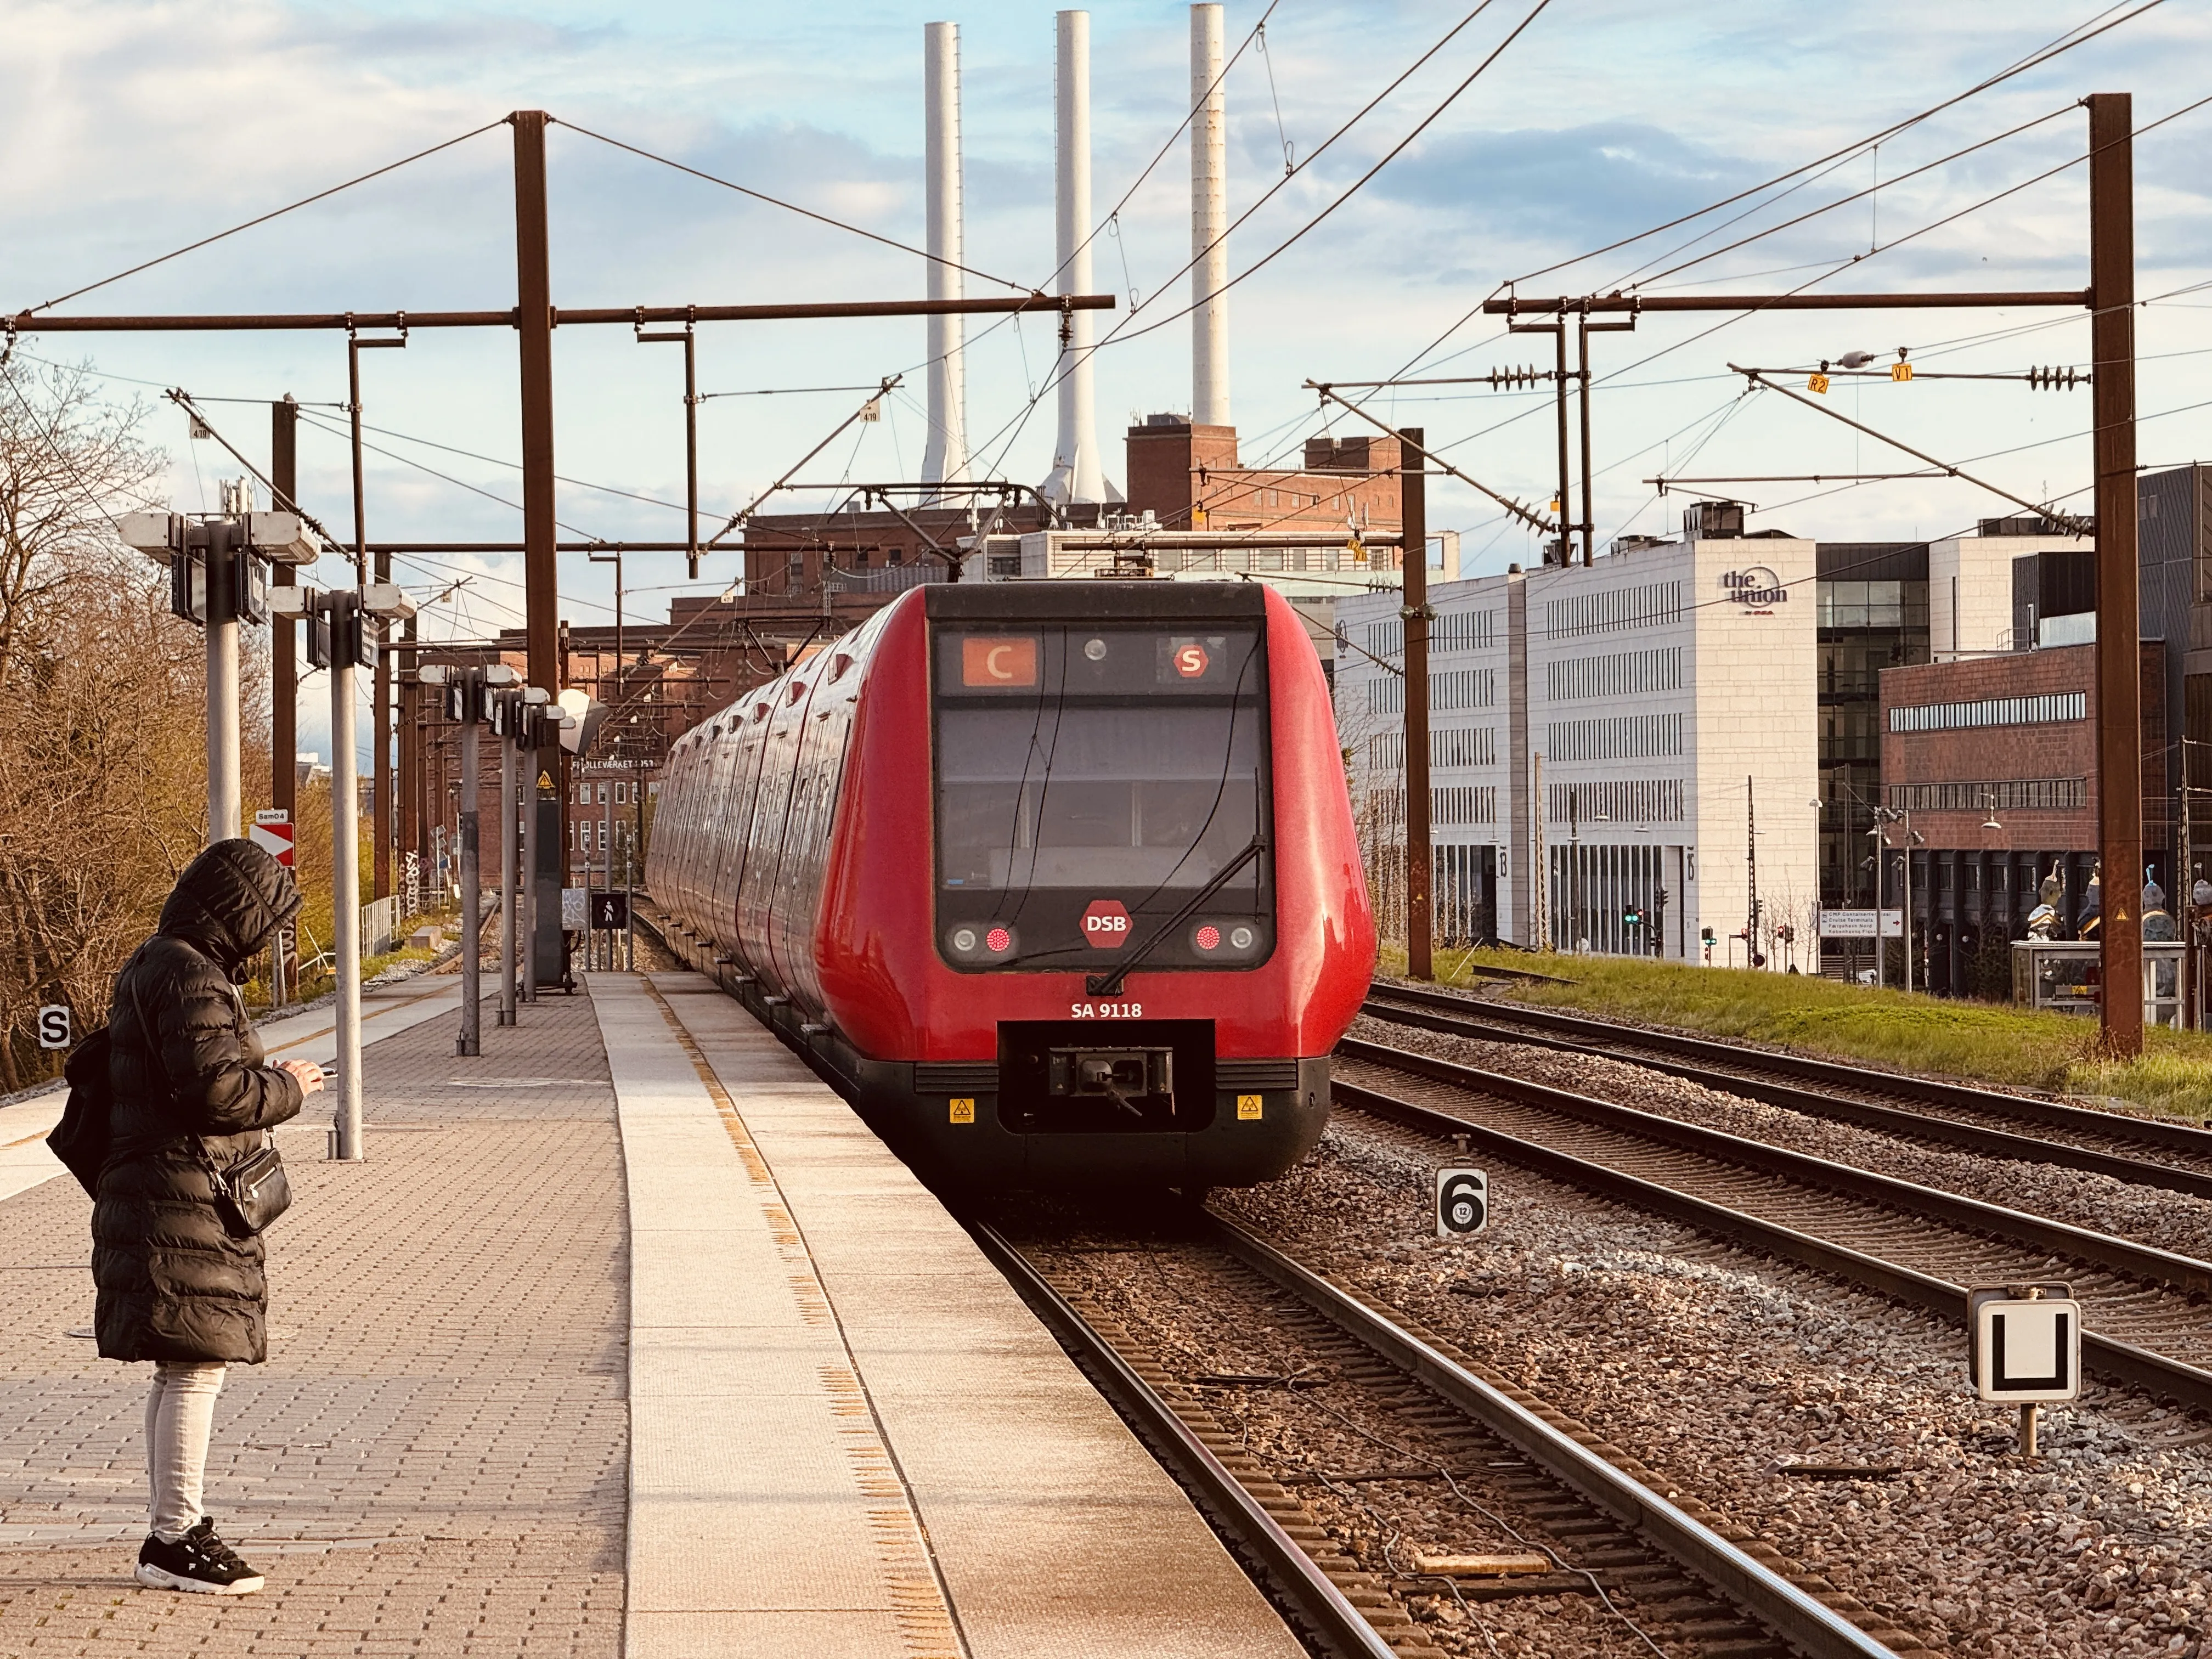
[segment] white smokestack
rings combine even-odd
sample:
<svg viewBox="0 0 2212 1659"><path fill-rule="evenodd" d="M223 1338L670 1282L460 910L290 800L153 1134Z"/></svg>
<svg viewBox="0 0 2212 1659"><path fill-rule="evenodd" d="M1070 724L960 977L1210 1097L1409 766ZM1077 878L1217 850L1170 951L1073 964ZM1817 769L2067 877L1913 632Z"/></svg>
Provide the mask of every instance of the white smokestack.
<svg viewBox="0 0 2212 1659"><path fill-rule="evenodd" d="M1057 13L1056 134L1056 246L1059 294L1092 292L1090 83L1090 16L1085 10L1064 10ZM1097 503L1118 497L1103 476L1096 431L1092 358L1092 313L1069 313L1067 335L1057 366L1059 419L1053 471L1041 489L1047 498L1060 503Z"/></svg>
<svg viewBox="0 0 2212 1659"><path fill-rule="evenodd" d="M1222 84L1224 21L1221 3L1199 3L1191 6L1191 96L1194 112L1191 130L1193 252L1193 422L1197 424L1231 425L1227 322L1225 100Z"/></svg>
<svg viewBox="0 0 2212 1659"><path fill-rule="evenodd" d="M925 23L925 44L927 292L931 299L964 298L963 273L957 267L964 258L958 43L958 25L953 22ZM922 465L923 482L963 483L969 477L969 454L965 428L963 317L950 313L927 319L927 409L929 426Z"/></svg>

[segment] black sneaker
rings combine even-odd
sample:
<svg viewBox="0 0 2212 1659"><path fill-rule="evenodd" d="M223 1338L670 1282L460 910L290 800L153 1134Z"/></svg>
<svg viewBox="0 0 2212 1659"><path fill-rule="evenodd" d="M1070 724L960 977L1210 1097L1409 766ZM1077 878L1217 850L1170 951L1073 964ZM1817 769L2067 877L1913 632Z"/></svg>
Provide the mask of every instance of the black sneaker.
<svg viewBox="0 0 2212 1659"><path fill-rule="evenodd" d="M143 1546L135 1574L136 1581L148 1587L198 1594L240 1595L258 1592L264 1587L264 1578L248 1565L216 1534L211 1518L204 1517L179 1540L172 1544L150 1534Z"/></svg>

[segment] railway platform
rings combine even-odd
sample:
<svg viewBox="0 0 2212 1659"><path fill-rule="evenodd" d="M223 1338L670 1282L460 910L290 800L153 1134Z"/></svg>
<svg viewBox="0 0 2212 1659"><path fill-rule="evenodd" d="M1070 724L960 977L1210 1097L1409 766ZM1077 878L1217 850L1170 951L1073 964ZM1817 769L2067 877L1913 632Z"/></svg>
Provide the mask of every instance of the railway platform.
<svg viewBox="0 0 2212 1659"><path fill-rule="evenodd" d="M270 1581L251 1598L189 1598L139 1589L129 1577L144 1525L143 1367L100 1362L91 1352L87 1200L39 1143L61 1108L58 1094L0 1109L0 1650L11 1659L120 1651L563 1655L654 1659L800 1653L858 1659L1049 1655L1294 1656L1301 1650L1191 1507L937 1203L798 1060L701 978L592 976L580 994L524 1006L516 1028L485 1024L480 1057L454 1057L459 985L422 979L371 994L365 1009L368 1161L325 1163L322 1103L279 1133L299 1200L270 1235L270 1363L232 1370L218 1407L207 1501L222 1530ZM272 1053L317 1059L330 1048L329 1018L311 1013L264 1027Z"/></svg>

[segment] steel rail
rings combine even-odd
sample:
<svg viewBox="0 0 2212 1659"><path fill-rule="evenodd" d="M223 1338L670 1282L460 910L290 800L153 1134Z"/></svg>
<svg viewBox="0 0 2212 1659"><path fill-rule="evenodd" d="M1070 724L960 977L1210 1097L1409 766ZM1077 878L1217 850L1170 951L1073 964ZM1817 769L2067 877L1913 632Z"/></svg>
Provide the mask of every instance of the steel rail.
<svg viewBox="0 0 2212 1659"><path fill-rule="evenodd" d="M619 307L550 308L553 326L736 321L823 319L947 314L987 314L1112 309L1117 302L1115 295L1039 295L1024 297L741 305L656 306ZM55 316L25 311L0 319L6 332L163 332L398 330L520 326L520 307L498 310L159 315Z"/></svg>
<svg viewBox="0 0 2212 1659"><path fill-rule="evenodd" d="M1844 1279L1965 1325L1968 1288L1905 1266L1511 1133L1468 1117L1334 1079L1331 1093L1343 1103L1425 1133L1444 1137L1462 1137L1564 1184L1624 1201L1636 1209L1675 1219L1724 1240ZM2126 1341L2084 1330L2085 1368L2111 1381L2143 1389L2196 1410L2212 1411L2212 1372ZM1453 1066L1482 1081L1462 1085L1504 1092L1517 1081ZM1519 1085L1525 1097L1558 1096L1550 1106L1582 1098L1533 1085Z"/></svg>
<svg viewBox="0 0 2212 1659"><path fill-rule="evenodd" d="M1292 1293L1392 1364L1411 1373L1572 1490L1644 1538L1691 1573L1751 1613L1812 1659L1878 1659L1894 1651L1661 1496L1370 1305L1233 1222L1209 1213L1205 1217L1220 1246Z"/></svg>
<svg viewBox="0 0 2212 1659"><path fill-rule="evenodd" d="M1721 1066L1748 1064L1807 1082L1848 1089L1875 1089L1922 1103L2002 1115L2084 1133L2113 1135L2212 1158L2212 1131L2183 1123L2129 1116L2050 1100L1765 1049L1758 1049L1619 1022L1508 1003L1485 1001L1393 984L1381 993L1421 1006L1466 1012L1577 1036L1658 1050Z"/></svg>
<svg viewBox="0 0 2212 1659"><path fill-rule="evenodd" d="M2131 1277L2196 1294L2212 1295L2212 1263L2075 1225L1615 1103L1377 1044L1346 1037L1337 1050L1346 1056L1565 1114L1701 1155L1833 1191L1890 1209L1911 1211L1942 1223L2041 1251L2066 1255Z"/></svg>
<svg viewBox="0 0 2212 1659"><path fill-rule="evenodd" d="M1810 1115L1863 1127L1905 1138L1943 1143L1984 1154L2077 1170L2205 1198L2212 1198L2212 1171L2195 1170L1922 1114L1850 1097L1822 1093L1731 1070L1635 1052L1632 1044L1617 1047L1544 1034L1487 1020L1479 1010L1449 1014L1393 1005L1370 996L1363 1011L1378 1019L1442 1033L1535 1047L1571 1054L1598 1055ZM1870 1085L1859 1080L1853 1086L1864 1091ZM1399 996L1395 989L1378 995Z"/></svg>
<svg viewBox="0 0 2212 1659"><path fill-rule="evenodd" d="M1212 1505L1316 1629L1344 1651L1364 1659L1396 1659L1395 1652L1341 1591L1167 1404L1000 1232L979 1218L965 1218L964 1224L979 1247L1060 1339L1091 1363L1110 1399L1141 1426L1145 1435L1182 1480Z"/></svg>

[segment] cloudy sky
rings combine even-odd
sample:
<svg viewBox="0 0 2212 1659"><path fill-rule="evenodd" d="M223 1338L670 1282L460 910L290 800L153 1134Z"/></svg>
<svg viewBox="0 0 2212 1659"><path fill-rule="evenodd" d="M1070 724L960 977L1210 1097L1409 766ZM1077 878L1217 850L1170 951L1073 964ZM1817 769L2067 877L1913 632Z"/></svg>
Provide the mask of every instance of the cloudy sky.
<svg viewBox="0 0 2212 1659"><path fill-rule="evenodd" d="M550 110L554 299L563 307L920 296L921 260L599 143L584 128L911 244L921 240L921 24L944 11L899 4L375 4L8 0L0 126L12 164L0 178L0 307L28 307L526 106ZM1468 312L1500 285L1690 211L1917 113L2106 13L2095 0L1717 3L1551 0L1486 71L1455 93L1538 1L1452 3L1279 0L1257 40L1260 5L1230 6L1232 211L1274 191L1231 242L1241 273L1341 203L1232 293L1232 398L1248 463L1291 454L1323 422L1303 380L1483 372L1545 354ZM1723 229L1741 207L1528 281L1521 291L1778 289L1865 255L1820 289L2059 288L2086 282L2086 168L2077 166L1947 224L1936 223L2082 154L2086 92L2132 91L2141 127L2203 95L2212 7L2169 0L2119 28L1848 160ZM1924 368L2001 371L2087 361L2087 321L2033 312L1656 319L1598 343L1599 538L1680 522L1651 477L1891 471L1881 447L1768 394L1746 400L1729 369L1907 346ZM421 162L64 305L64 313L495 308L514 302L509 130L499 125ZM1147 2L1093 11L1096 208L1121 210L1096 245L1096 283L1120 298L1096 372L1109 476L1128 416L1188 407L1188 255L1187 7ZM505 332L419 331L407 349L364 358L373 535L507 539L519 535L514 343ZM647 538L682 533L680 362L617 328L556 336L562 520L582 534ZM969 264L1019 284L1052 271L1052 9L981 3L962 9ZM185 386L258 458L268 441L264 401L290 392L308 405L301 494L330 522L348 518L343 337L27 337L22 351L92 362L120 398ZM703 391L838 387L908 374L884 421L839 442L809 471L819 480L913 477L922 449L922 323L713 325L699 348ZM1838 385L1834 405L2031 498L2063 497L2088 483L2087 394L1930 380ZM1527 394L1441 386L1382 395L1375 406L1504 492L1542 501L1553 468L1547 405ZM2210 106L2138 141L2138 293L2155 296L2212 278ZM1050 325L971 323L969 427L989 466L1034 483L1051 462ZM853 393L795 392L710 401L701 422L706 507L726 515L849 413ZM1844 489L1745 484L1764 525L1828 539L1942 535L2005 507L1959 483L1916 482ZM2139 312L2143 459L2167 464L2212 452L2212 409L2193 410L2212 340L2210 289ZM519 617L519 564L418 562L401 574L424 592L470 573L441 625L472 634ZM197 510L234 466L165 405L149 417L179 507ZM1432 495L1431 522L1462 528L1472 569L1534 556L1530 538L1461 485ZM2022 134L1733 252L1723 245L2047 115ZM609 586L576 555L562 578L572 620L604 620ZM682 562L638 559L630 614L661 617ZM1325 149L1324 143L1441 40L1433 56Z"/></svg>

